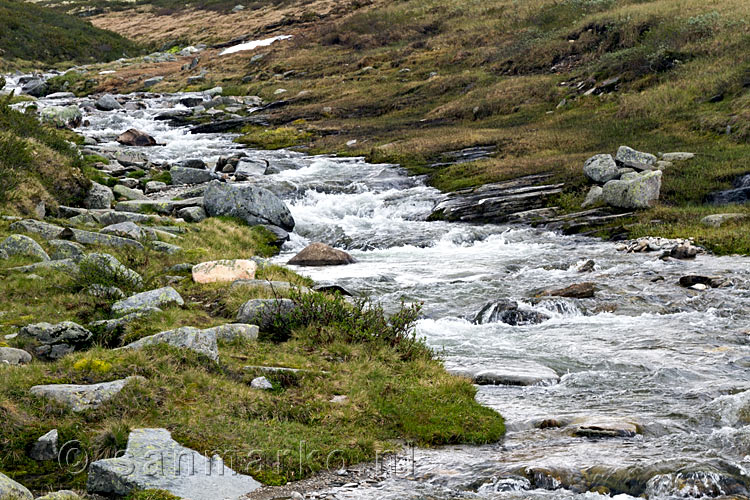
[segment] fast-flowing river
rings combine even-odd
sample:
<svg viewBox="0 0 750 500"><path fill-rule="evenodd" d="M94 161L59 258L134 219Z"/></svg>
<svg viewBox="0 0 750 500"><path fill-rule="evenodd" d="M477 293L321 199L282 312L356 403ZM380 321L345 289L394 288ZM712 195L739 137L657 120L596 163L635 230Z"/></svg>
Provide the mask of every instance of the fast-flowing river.
<svg viewBox="0 0 750 500"><path fill-rule="evenodd" d="M341 499L566 498L605 498L608 493L654 499L727 495L747 492L750 463L750 299L748 258L699 255L694 261L660 260L655 253L631 254L616 251L612 243L517 226L457 224L425 221L442 194L391 165L373 165L358 159L312 157L290 151L245 151L251 160L268 159L281 172L250 179L284 197L298 225L276 261L282 263L311 241L321 241L350 252L359 262L350 266L296 269L316 280L333 281L359 294L368 294L393 310L403 300L424 302L424 316L417 330L442 356L448 368L513 368L534 373L547 368L559 375L559 382L527 386L479 386L477 400L505 415L509 431L504 442L483 447L454 447L415 451L413 462L382 482L331 492ZM146 105L146 109L85 113L90 124L79 131L102 142L96 148L119 148L113 137L130 127L145 131L167 146L141 150L157 163L197 157L209 161L238 152L230 134L189 134L187 130L153 118L165 109L180 108L178 96L128 96ZM473 324L471 320L484 304L505 299L516 301L524 308L547 314L551 319L535 325L511 326L503 323ZM575 436L575 423L591 420L635 424L640 432L632 437L596 438ZM594 299L532 300L540 289L566 286L584 281L594 282L599 289ZM734 286L698 292L678 286L678 278L687 274L718 275L731 280ZM597 263L592 273L580 274L577 268L591 258Z"/></svg>

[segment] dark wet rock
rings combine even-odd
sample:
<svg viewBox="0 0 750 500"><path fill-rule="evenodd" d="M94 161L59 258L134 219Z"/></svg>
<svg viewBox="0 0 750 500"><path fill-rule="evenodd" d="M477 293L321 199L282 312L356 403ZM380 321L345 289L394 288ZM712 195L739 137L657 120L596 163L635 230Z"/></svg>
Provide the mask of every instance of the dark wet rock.
<svg viewBox="0 0 750 500"><path fill-rule="evenodd" d="M105 186L92 181L92 185L83 202L84 207L91 209L109 209L114 199L114 195L111 189Z"/></svg>
<svg viewBox="0 0 750 500"><path fill-rule="evenodd" d="M251 225L274 225L288 231L293 230L295 224L291 214L284 202L271 192L263 188L250 185L233 185L213 181L207 188L204 194L204 208L209 216L230 216L239 218Z"/></svg>
<svg viewBox="0 0 750 500"><path fill-rule="evenodd" d="M203 160L199 159L189 159L178 162L177 166L184 168L201 169L205 169L207 168L206 164Z"/></svg>
<svg viewBox="0 0 750 500"><path fill-rule="evenodd" d="M42 397L53 400L68 407L75 412L79 412L97 408L117 395L128 384L135 381L145 382L145 378L138 376L135 376L109 382L88 385L56 384L50 385L41 385L35 386L30 389L30 393L35 396Z"/></svg>
<svg viewBox="0 0 750 500"><path fill-rule="evenodd" d="M140 310L149 307L155 307L159 308L171 305L175 305L180 306L184 305L184 300L174 288L170 287L161 288L140 293L119 301L112 305L112 312L118 315L122 315Z"/></svg>
<svg viewBox="0 0 750 500"><path fill-rule="evenodd" d="M143 85L143 87L147 89L157 84L163 80L165 78L162 76L157 76L144 80Z"/></svg>
<svg viewBox="0 0 750 500"><path fill-rule="evenodd" d="M41 246L34 240L27 236L18 234L14 234L7 237L0 245L0 250L2 250L9 256L23 256L35 258L44 261L48 261L51 259Z"/></svg>
<svg viewBox="0 0 750 500"><path fill-rule="evenodd" d="M170 169L171 180L173 185L198 184L209 182L215 178L213 173L207 170L193 168L179 167L175 166Z"/></svg>
<svg viewBox="0 0 750 500"><path fill-rule="evenodd" d="M124 282L135 288L140 288L143 284L143 278L136 272L121 264L116 258L111 255L103 253L92 253L82 258L79 264L82 271L95 273L103 279L113 282Z"/></svg>
<svg viewBox="0 0 750 500"><path fill-rule="evenodd" d="M16 365L27 364L31 362L32 358L29 353L21 349L6 347L0 347L0 364Z"/></svg>
<svg viewBox="0 0 750 500"><path fill-rule="evenodd" d="M280 248L285 243L290 240L290 236L287 231L277 226L273 225L263 225L264 228L274 235L274 239L269 243L272 245Z"/></svg>
<svg viewBox="0 0 750 500"><path fill-rule="evenodd" d="M343 250L335 249L323 243L316 242L309 245L288 261L288 264L300 266L331 266L344 265L356 263L356 260L349 254Z"/></svg>
<svg viewBox="0 0 750 500"><path fill-rule="evenodd" d="M747 203L750 199L750 187L742 187L729 190L713 192L708 195L707 202L713 205L742 204Z"/></svg>
<svg viewBox="0 0 750 500"><path fill-rule="evenodd" d="M216 332L215 330L202 330L192 327L182 327L177 329L158 333L138 340L127 345L123 349L139 350L145 347L160 344L166 344L176 347L194 351L209 358L214 361L218 361L219 357Z"/></svg>
<svg viewBox="0 0 750 500"><path fill-rule="evenodd" d="M244 125L251 124L263 126L268 126L268 121L266 117L260 115L251 117L235 118L211 122L196 126L190 129L190 134L215 133L229 132Z"/></svg>
<svg viewBox="0 0 750 500"><path fill-rule="evenodd" d="M64 231L63 227L32 219L24 219L26 220L16 221L10 225L10 230L15 231L36 234L47 240L53 240L59 238L60 234Z"/></svg>
<svg viewBox="0 0 750 500"><path fill-rule="evenodd" d="M577 269L578 272L582 273L586 273L594 271L596 265L594 260L589 260L586 262Z"/></svg>
<svg viewBox="0 0 750 500"><path fill-rule="evenodd" d="M746 483L727 473L712 468L708 470L686 470L655 475L648 482L643 496L651 498L745 498L749 495Z"/></svg>
<svg viewBox="0 0 750 500"><path fill-rule="evenodd" d="M30 96L39 98L44 96L47 92L48 85L42 79L38 78L33 78L28 81L21 86L21 92Z"/></svg>
<svg viewBox="0 0 750 500"><path fill-rule="evenodd" d="M594 283L586 282L584 283L574 284L564 288L547 290L542 292L541 296L547 296L562 297L582 299L585 298L590 298L594 297L596 287Z"/></svg>
<svg viewBox="0 0 750 500"><path fill-rule="evenodd" d="M53 429L39 438L32 447L29 456L33 459L39 461L49 461L58 459L58 433L57 429Z"/></svg>
<svg viewBox="0 0 750 500"><path fill-rule="evenodd" d="M486 304L473 319L473 323L480 324L499 322L514 326L522 326L542 323L550 318L548 315L532 310L519 307L517 302L510 300L502 300Z"/></svg>
<svg viewBox="0 0 750 500"><path fill-rule="evenodd" d="M23 337L29 337L35 340L41 345L34 350L38 356L50 359L58 359L72 352L85 348L89 346L92 338L92 332L73 322L67 321L56 324L52 324L44 322L28 325L24 327L20 330L19 335Z"/></svg>
<svg viewBox="0 0 750 500"><path fill-rule="evenodd" d="M259 488L262 485L250 477L235 472L225 465L219 456L208 458L191 449L182 446L172 439L170 432L165 429L136 429L131 432L125 453L123 457L94 461L88 470L87 491L95 493L126 495L134 491L148 489L158 489L165 490L178 497L196 500L238 499ZM153 468L154 456L164 457L159 463L159 468Z"/></svg>
<svg viewBox="0 0 750 500"><path fill-rule="evenodd" d="M111 95L105 94L98 99L95 104L96 108L102 111L111 111L115 110L122 109L122 105Z"/></svg>
<svg viewBox="0 0 750 500"><path fill-rule="evenodd" d="M687 288L693 287L696 285L704 285L711 288L721 288L731 286L731 281L728 280L720 276L710 276L688 275L680 278L679 282L680 286Z"/></svg>
<svg viewBox="0 0 750 500"><path fill-rule="evenodd" d="M117 137L117 142L123 145L130 146L139 146L141 147L156 146L157 144L156 140L151 136L141 131L134 129L129 129Z"/></svg>
<svg viewBox="0 0 750 500"><path fill-rule="evenodd" d="M542 184L550 179L551 175L532 175L500 183L488 184L475 188L460 190L450 194L436 206L431 216L432 219L441 219L453 221L474 222L507 222L513 214L546 208L549 198L562 192L563 184Z"/></svg>
<svg viewBox="0 0 750 500"><path fill-rule="evenodd" d="M506 361L502 366L498 366L491 368L459 368L449 369L448 372L454 375L469 378L477 385L507 385L516 386L549 385L559 382L559 376L551 369L542 365L532 362Z"/></svg>
<svg viewBox="0 0 750 500"><path fill-rule="evenodd" d="M237 322L258 325L261 331L268 331L275 328L278 322L283 323L288 321L290 316L297 309L297 305L291 300L287 299L256 299L246 302L240 309L237 316Z"/></svg>
<svg viewBox="0 0 750 500"><path fill-rule="evenodd" d="M355 294L343 286L334 283L320 282L315 284L312 288L312 290L317 292L324 293L338 293L343 296L354 297Z"/></svg>

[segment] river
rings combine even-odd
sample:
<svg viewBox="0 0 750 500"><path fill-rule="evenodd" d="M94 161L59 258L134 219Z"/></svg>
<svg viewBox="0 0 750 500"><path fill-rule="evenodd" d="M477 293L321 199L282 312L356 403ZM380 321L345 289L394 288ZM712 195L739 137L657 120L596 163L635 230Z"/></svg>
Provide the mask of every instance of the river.
<svg viewBox="0 0 750 500"><path fill-rule="evenodd" d="M267 159L281 170L278 174L253 177L250 181L267 187L286 200L298 225L276 261L282 264L311 241L321 241L350 252L359 263L340 267L295 269L317 280L334 282L396 309L402 300L424 302L424 316L417 324L418 333L440 354L448 368L508 368L532 372L552 368L560 380L529 386L478 386L477 400L506 416L508 435L501 443L478 447L461 446L415 451L413 464L381 482L329 492L340 499L567 498L644 497L656 499L745 494L750 484L746 469L750 464L750 314L750 271L747 258L700 255L694 261L660 260L655 253L631 254L616 251L612 243L521 226L473 225L426 221L441 194L395 166L367 164L362 158L313 157L292 151L245 151L251 160ZM101 141L97 149L119 148L113 137L131 126L148 133L167 146L143 150L155 163L196 157L207 161L238 152L230 134L195 134L153 118L165 109L181 108L179 96L132 95L127 98L145 103L146 109L85 113L90 124L78 131ZM471 320L484 304L504 299L515 300L524 308L546 314L550 319L539 324L512 326L502 323L474 324ZM576 422L593 420L633 423L640 432L632 437L601 438L581 437L572 432ZM593 299L532 299L539 290L582 282L593 281L599 289ZM679 287L678 278L686 274L719 275L732 281L733 286L700 292ZM596 264L594 271L583 275L577 268L591 258Z"/></svg>

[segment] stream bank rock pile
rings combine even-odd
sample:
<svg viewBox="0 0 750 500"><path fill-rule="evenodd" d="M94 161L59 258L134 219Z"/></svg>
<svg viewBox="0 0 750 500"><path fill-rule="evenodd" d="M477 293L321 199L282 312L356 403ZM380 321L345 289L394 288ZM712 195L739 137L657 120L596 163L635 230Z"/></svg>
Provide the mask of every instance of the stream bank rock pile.
<svg viewBox="0 0 750 500"><path fill-rule="evenodd" d="M692 153L664 153L661 160L652 154L638 151L627 146L621 146L614 157L609 154L601 154L593 156L586 161L583 168L584 175L596 185L591 188L581 208L586 208L601 202L614 208L631 210L651 208L659 199L664 168L671 167L674 161L684 161L693 157Z"/></svg>

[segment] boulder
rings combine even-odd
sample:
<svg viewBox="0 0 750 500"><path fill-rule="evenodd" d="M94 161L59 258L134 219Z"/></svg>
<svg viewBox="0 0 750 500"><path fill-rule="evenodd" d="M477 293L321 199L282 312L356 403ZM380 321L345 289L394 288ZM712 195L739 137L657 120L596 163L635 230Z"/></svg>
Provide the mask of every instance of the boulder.
<svg viewBox="0 0 750 500"><path fill-rule="evenodd" d="M630 437L636 436L639 432L638 426L630 421L609 417L602 417L600 418L587 418L573 423L574 427L573 434L580 437L603 438Z"/></svg>
<svg viewBox="0 0 750 500"><path fill-rule="evenodd" d="M151 136L143 132L136 129L129 129L117 137L116 141L122 145L131 146L147 147L152 146L156 146L157 144L156 140Z"/></svg>
<svg viewBox="0 0 750 500"><path fill-rule="evenodd" d="M616 155L616 161L626 166L638 165L638 164L650 166L655 165L657 158L655 155L638 151L626 146L620 146Z"/></svg>
<svg viewBox="0 0 750 500"><path fill-rule="evenodd" d="M602 200L603 194L603 188L599 186L592 186L583 203L581 204L581 208L586 208L590 206L594 205L598 203Z"/></svg>
<svg viewBox="0 0 750 500"><path fill-rule="evenodd" d="M202 169L206 169L207 167L204 161L200 159L189 159L178 162L177 166L185 168Z"/></svg>
<svg viewBox="0 0 750 500"><path fill-rule="evenodd" d="M175 245L161 241L156 240L151 243L151 247L157 252L164 253L169 255L173 255L178 253L182 251L182 248L176 245Z"/></svg>
<svg viewBox="0 0 750 500"><path fill-rule="evenodd" d="M122 105L111 95L105 94L98 99L95 104L96 108L102 111L111 111L115 110L122 109Z"/></svg>
<svg viewBox="0 0 750 500"><path fill-rule="evenodd" d="M72 352L86 347L90 344L92 337L92 333L88 330L74 322L66 321L56 324L52 324L44 322L27 325L20 330L19 335L33 338L41 345L34 350L38 356L50 359L58 359Z"/></svg>
<svg viewBox="0 0 750 500"><path fill-rule="evenodd" d="M190 222L195 223L200 222L205 219L207 215L205 211L202 207L188 207L180 209L176 213L177 217L184 219L186 222Z"/></svg>
<svg viewBox="0 0 750 500"><path fill-rule="evenodd" d="M121 315L141 310L148 307L151 308L155 307L159 308L171 305L176 305L180 306L184 305L184 300L174 288L170 287L165 287L158 289L152 290L136 294L113 304L111 309L114 314Z"/></svg>
<svg viewBox="0 0 750 500"><path fill-rule="evenodd" d="M288 261L288 264L302 266L330 266L351 264L357 262L354 258L346 252L341 250L332 248L328 245L321 243L313 243L309 245Z"/></svg>
<svg viewBox="0 0 750 500"><path fill-rule="evenodd" d="M679 280L680 285L686 288L692 288L698 285L704 285L713 288L719 288L731 286L732 282L720 276L710 276L688 275L686 276L682 276Z"/></svg>
<svg viewBox="0 0 750 500"><path fill-rule="evenodd" d="M684 243L674 246L670 251L669 256L676 259L686 260L687 259L694 259L698 252L698 248L693 246L688 243Z"/></svg>
<svg viewBox="0 0 750 500"><path fill-rule="evenodd" d="M41 115L41 120L54 126L60 128L74 128L81 125L83 116L78 106L72 105L70 106L51 106L42 110Z"/></svg>
<svg viewBox="0 0 750 500"><path fill-rule="evenodd" d="M268 331L278 326L277 321L284 322L288 320L293 312L297 309L297 305L290 299L253 299L242 305L237 316L237 321L241 323L245 323L257 325L261 331Z"/></svg>
<svg viewBox="0 0 750 500"><path fill-rule="evenodd" d="M10 230L13 231L29 233L38 235L47 240L53 240L59 238L65 228L44 222L32 219L24 219L26 220L16 221L10 225Z"/></svg>
<svg viewBox="0 0 750 500"><path fill-rule="evenodd" d="M657 170L645 173L631 180L613 180L606 183L603 188L603 199L609 205L617 208L632 209L648 208L654 205L659 198L661 185L662 172Z"/></svg>
<svg viewBox="0 0 750 500"><path fill-rule="evenodd" d="M163 182L157 181L148 181L145 186L145 193L150 194L163 191L163 190L167 189L167 184Z"/></svg>
<svg viewBox="0 0 750 500"><path fill-rule="evenodd" d="M214 179L214 175L209 171L195 168L177 167L172 167L170 170L171 181L173 185L200 184L208 182Z"/></svg>
<svg viewBox="0 0 750 500"><path fill-rule="evenodd" d="M32 447L29 456L33 459L39 461L49 461L58 459L58 433L57 429L53 429L39 438Z"/></svg>
<svg viewBox="0 0 750 500"><path fill-rule="evenodd" d="M143 238L144 234L140 226L139 226L133 222L124 222L110 225L100 230L100 233L117 236L134 240L139 240Z"/></svg>
<svg viewBox="0 0 750 500"><path fill-rule="evenodd" d="M42 79L38 78L32 78L22 85L21 92L30 96L39 98L43 97L47 92L48 86Z"/></svg>
<svg viewBox="0 0 750 500"><path fill-rule="evenodd" d="M19 483L0 473L0 500L34 500L34 497L28 489Z"/></svg>
<svg viewBox="0 0 750 500"><path fill-rule="evenodd" d="M251 260L239 260L223 260L200 263L194 266L192 270L192 274L193 280L197 283L232 282L239 280L251 280L255 278L255 274L257 270L257 264Z"/></svg>
<svg viewBox="0 0 750 500"><path fill-rule="evenodd" d="M43 261L31 265L9 268L5 270L8 271L26 273L33 273L39 270L45 269L49 269L66 273L70 275L78 272L79 270L78 266L73 259L62 259L60 260Z"/></svg>
<svg viewBox="0 0 750 500"><path fill-rule="evenodd" d="M121 184L117 184L113 189L114 194L119 196L128 200L148 200L149 198L141 191L137 189L130 188Z"/></svg>
<svg viewBox="0 0 750 500"><path fill-rule="evenodd" d="M262 227L271 233L275 238L269 243L272 245L279 248L286 242L290 240L289 233L285 230L277 226L271 225L263 225Z"/></svg>
<svg viewBox="0 0 750 500"><path fill-rule="evenodd" d="M503 299L499 301L486 304L473 319L473 323L478 324L483 324L497 322L501 322L513 326L521 326L542 323L550 318L548 315L528 309L521 309L517 302Z"/></svg>
<svg viewBox="0 0 750 500"><path fill-rule="evenodd" d="M66 406L75 412L79 412L91 409L95 409L113 398L129 383L136 381L146 382L145 378L138 376L133 376L123 379L109 382L87 385L59 384L33 386L30 390L31 394L37 396L53 400Z"/></svg>
<svg viewBox="0 0 750 500"><path fill-rule="evenodd" d="M167 344L172 346L191 350L206 356L214 361L218 361L219 357L217 342L216 331L211 329L207 330L202 330L191 327L183 327L177 329L158 333L138 340L123 347L123 349L128 349L139 350L145 347L160 344Z"/></svg>
<svg viewBox="0 0 750 500"><path fill-rule="evenodd" d="M55 239L48 242L53 249L51 256L49 257L53 260L57 260L70 259L74 261L80 260L85 254L85 248L80 243L64 240L59 240Z"/></svg>
<svg viewBox="0 0 750 500"><path fill-rule="evenodd" d="M235 185L213 181L207 188L204 194L204 208L209 216L230 216L239 218L251 225L262 225L269 224L277 226L287 231L293 230L295 224L291 214L284 202L271 192L263 188L251 185Z"/></svg>
<svg viewBox="0 0 750 500"><path fill-rule="evenodd" d="M134 429L130 434L125 454L121 457L96 461L91 464L88 473L87 490L92 493L126 495L136 490L155 489L165 490L178 497L197 500L238 499L261 487L261 484L251 477L237 473L226 466L219 456L208 458L191 449L182 446L172 439L170 432L165 429ZM160 457L156 467L155 457Z"/></svg>
<svg viewBox="0 0 750 500"><path fill-rule="evenodd" d="M233 324L227 324L218 326L204 330L205 332L212 333L216 336L217 340L232 341L236 339L251 340L257 340L259 331L259 326L240 323L235 323Z"/></svg>
<svg viewBox="0 0 750 500"><path fill-rule="evenodd" d="M273 386L269 380L266 377L262 376L254 378L251 382L251 387L256 389L267 390L273 390Z"/></svg>
<svg viewBox="0 0 750 500"><path fill-rule="evenodd" d="M7 237L0 245L0 250L3 250L9 257L16 256L23 256L32 257L44 261L48 261L51 259L41 246L34 240L26 235L14 234Z"/></svg>
<svg viewBox="0 0 750 500"><path fill-rule="evenodd" d="M596 183L603 184L618 177L618 167L612 156L608 154L600 154L590 158L585 162L583 170L584 174L591 180Z"/></svg>
<svg viewBox="0 0 750 500"><path fill-rule="evenodd" d="M108 254L100 253L91 253L80 260L79 265L82 272L95 273L103 280L107 282L111 282L120 284L124 283L134 288L139 288L143 286L143 279L139 274L123 265L114 257Z"/></svg>
<svg viewBox="0 0 750 500"><path fill-rule="evenodd" d="M575 284L559 289L553 289L542 292L541 296L549 296L573 298L581 299L584 298L593 298L595 293L596 288L594 283L586 282L585 283Z"/></svg>
<svg viewBox="0 0 750 500"><path fill-rule="evenodd" d="M485 368L455 368L446 370L451 374L468 378L478 385L507 385L516 386L551 385L559 382L560 378L554 370L534 362L526 361L505 361L501 367Z"/></svg>
<svg viewBox="0 0 750 500"><path fill-rule="evenodd" d="M204 197L196 197L182 200L138 200L126 201L117 203L115 210L119 212L141 213L148 211L154 211L166 215L170 215L177 210L187 207L203 206Z"/></svg>
<svg viewBox="0 0 750 500"><path fill-rule="evenodd" d="M93 245L100 245L109 246L117 248L133 247L139 250L143 250L143 245L139 242L135 240L109 234L88 231L71 228L67 228L60 237L66 239L70 239L82 244Z"/></svg>
<svg viewBox="0 0 750 500"><path fill-rule="evenodd" d="M24 350L8 347L0 347L0 364L16 365L27 364L31 362L32 358L30 354Z"/></svg>
<svg viewBox="0 0 750 500"><path fill-rule="evenodd" d="M109 209L114 201L114 195L110 188L92 181L92 185L83 201L83 205L88 209Z"/></svg>
<svg viewBox="0 0 750 500"><path fill-rule="evenodd" d="M724 214L716 214L707 216L701 219L701 223L706 226L718 228L725 224L729 222L742 220L747 218L747 215L740 213L726 213Z"/></svg>

